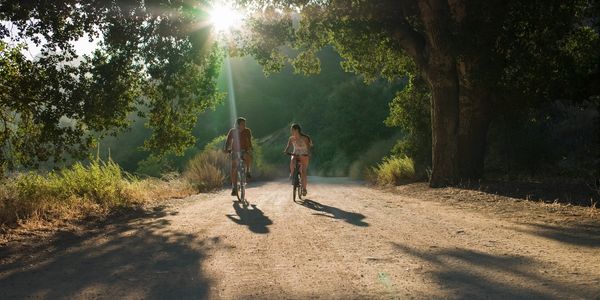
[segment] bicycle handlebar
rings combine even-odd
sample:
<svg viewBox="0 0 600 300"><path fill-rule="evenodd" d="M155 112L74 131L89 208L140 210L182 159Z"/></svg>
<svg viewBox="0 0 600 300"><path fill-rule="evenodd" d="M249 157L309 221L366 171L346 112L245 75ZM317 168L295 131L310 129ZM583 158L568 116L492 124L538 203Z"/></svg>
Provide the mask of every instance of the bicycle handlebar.
<svg viewBox="0 0 600 300"><path fill-rule="evenodd" d="M307 156L307 157L311 155L307 154L295 154L287 152L284 154L291 156Z"/></svg>

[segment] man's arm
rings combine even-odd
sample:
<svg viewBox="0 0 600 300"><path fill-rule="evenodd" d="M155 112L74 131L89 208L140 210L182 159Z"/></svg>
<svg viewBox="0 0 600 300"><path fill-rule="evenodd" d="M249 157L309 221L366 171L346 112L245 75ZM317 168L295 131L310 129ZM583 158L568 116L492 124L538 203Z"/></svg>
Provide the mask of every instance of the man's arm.
<svg viewBox="0 0 600 300"><path fill-rule="evenodd" d="M227 152L230 147L230 146L232 139L232 130L230 129L227 135L226 142L225 140L223 151Z"/></svg>
<svg viewBox="0 0 600 300"><path fill-rule="evenodd" d="M249 150L252 150L253 149L252 140L252 133L250 129L246 129L248 130L248 137L249 141L248 142L249 146Z"/></svg>

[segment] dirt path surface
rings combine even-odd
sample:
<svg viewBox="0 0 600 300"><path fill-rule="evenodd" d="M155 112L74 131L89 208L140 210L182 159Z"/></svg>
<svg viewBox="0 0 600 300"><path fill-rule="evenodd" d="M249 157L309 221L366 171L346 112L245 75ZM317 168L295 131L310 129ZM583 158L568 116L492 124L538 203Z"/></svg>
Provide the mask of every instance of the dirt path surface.
<svg viewBox="0 0 600 300"><path fill-rule="evenodd" d="M291 187L283 182L256 184L248 190L251 207L242 208L225 192L193 196L86 231L58 233L52 240L23 246L9 243L0 248L0 299L7 299L308 299L600 299L600 227L597 216L588 217L594 222L573 224L585 212L585 208L569 208L567 213L549 213L518 214L522 209L507 214L505 206L478 203L484 201L444 201L446 191L429 191L421 186L399 189L394 192L373 189L346 179L311 178L314 182L305 201L295 204L291 199Z"/></svg>

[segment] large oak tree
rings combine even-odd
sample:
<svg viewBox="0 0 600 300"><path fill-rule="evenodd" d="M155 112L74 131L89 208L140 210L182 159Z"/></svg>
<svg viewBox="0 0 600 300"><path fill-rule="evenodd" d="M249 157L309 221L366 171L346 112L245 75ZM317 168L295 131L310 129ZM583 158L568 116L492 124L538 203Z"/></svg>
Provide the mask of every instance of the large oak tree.
<svg viewBox="0 0 600 300"><path fill-rule="evenodd" d="M432 186L441 186L482 177L487 133L494 111L505 105L527 106L529 100L547 97L572 97L580 86L572 79L564 81L569 76L587 74L594 68L597 72L599 58L597 30L592 24L597 18L597 3L592 1L521 1L431 0L239 0L243 4L262 8L263 13L254 19L251 37L240 44L247 52L263 59L267 68L280 67L285 59L277 48L283 44L292 45L301 51L297 57L289 58L296 68L307 73L319 72L319 63L314 54L325 45L333 45L346 61L342 64L347 69L364 75L368 81L378 77L394 78L419 75L426 80L431 94L432 138L432 172L430 182ZM573 70L575 65L585 65L590 69L578 73ZM568 46L582 47L575 56ZM577 64L572 58L584 55Z"/></svg>

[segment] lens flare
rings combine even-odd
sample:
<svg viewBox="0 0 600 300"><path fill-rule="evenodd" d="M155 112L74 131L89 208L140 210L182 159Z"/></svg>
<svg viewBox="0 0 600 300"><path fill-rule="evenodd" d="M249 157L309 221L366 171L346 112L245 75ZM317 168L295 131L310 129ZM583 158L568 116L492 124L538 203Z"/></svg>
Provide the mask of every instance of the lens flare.
<svg viewBox="0 0 600 300"><path fill-rule="evenodd" d="M233 8L230 4L225 3L221 3L214 6L209 12L210 16L210 22L213 26L216 31L221 33L230 31L235 28L240 26L242 22L242 14L238 11Z"/></svg>

